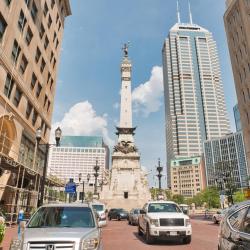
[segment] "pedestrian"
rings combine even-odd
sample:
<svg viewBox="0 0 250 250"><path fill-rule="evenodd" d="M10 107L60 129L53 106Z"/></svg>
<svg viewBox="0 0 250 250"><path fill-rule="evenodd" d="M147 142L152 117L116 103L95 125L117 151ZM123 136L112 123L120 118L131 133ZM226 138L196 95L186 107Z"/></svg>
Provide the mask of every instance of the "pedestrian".
<svg viewBox="0 0 250 250"><path fill-rule="evenodd" d="M21 208L21 210L19 210L18 217L18 221L17 219L18 225L18 239L21 239L21 222L23 221L24 217L24 212Z"/></svg>

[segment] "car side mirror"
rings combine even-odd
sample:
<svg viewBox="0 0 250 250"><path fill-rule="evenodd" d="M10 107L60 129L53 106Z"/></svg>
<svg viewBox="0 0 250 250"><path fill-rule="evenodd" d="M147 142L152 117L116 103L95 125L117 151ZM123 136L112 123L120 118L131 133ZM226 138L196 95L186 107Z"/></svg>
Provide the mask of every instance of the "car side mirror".
<svg viewBox="0 0 250 250"><path fill-rule="evenodd" d="M143 209L141 209L140 212L140 214L146 214L146 211Z"/></svg>

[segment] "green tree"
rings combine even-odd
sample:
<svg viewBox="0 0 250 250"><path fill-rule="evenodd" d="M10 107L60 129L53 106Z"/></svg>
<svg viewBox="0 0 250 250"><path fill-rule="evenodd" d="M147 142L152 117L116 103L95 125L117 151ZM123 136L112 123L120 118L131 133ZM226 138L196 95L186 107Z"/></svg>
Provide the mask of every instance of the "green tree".
<svg viewBox="0 0 250 250"><path fill-rule="evenodd" d="M234 201L235 203L245 201L246 199L244 193L241 191L236 191L233 196Z"/></svg>
<svg viewBox="0 0 250 250"><path fill-rule="evenodd" d="M178 195L173 195L172 197L172 201L177 202L175 203L181 204L185 203L185 197L181 195L177 194Z"/></svg>
<svg viewBox="0 0 250 250"><path fill-rule="evenodd" d="M202 198L203 202L206 202L208 206L208 208L216 208L220 207L220 202L219 193L216 187L209 187L204 190L203 189L201 196L202 194Z"/></svg>

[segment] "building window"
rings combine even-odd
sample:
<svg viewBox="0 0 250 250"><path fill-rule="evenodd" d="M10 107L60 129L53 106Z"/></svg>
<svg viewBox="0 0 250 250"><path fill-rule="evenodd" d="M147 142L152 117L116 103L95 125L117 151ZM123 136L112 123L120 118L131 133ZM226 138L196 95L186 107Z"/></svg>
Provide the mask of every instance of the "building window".
<svg viewBox="0 0 250 250"><path fill-rule="evenodd" d="M10 74L7 74L6 80L5 83L4 91L5 97L6 95L9 99L10 98L14 84L14 81Z"/></svg>
<svg viewBox="0 0 250 250"><path fill-rule="evenodd" d="M52 52L51 50L50 63L51 63L54 56L53 50Z"/></svg>
<svg viewBox="0 0 250 250"><path fill-rule="evenodd" d="M59 14L57 12L56 21L56 25L58 23L59 19Z"/></svg>
<svg viewBox="0 0 250 250"><path fill-rule="evenodd" d="M51 102L50 104L50 101L48 101L47 110L47 112L49 112L50 106Z"/></svg>
<svg viewBox="0 0 250 250"><path fill-rule="evenodd" d="M47 128L48 128L46 124L45 126L44 132L44 136L45 136L47 132Z"/></svg>
<svg viewBox="0 0 250 250"><path fill-rule="evenodd" d="M22 11L21 9L18 21L18 26L20 31L23 32L25 26L27 22L27 20L25 16L24 15L23 9Z"/></svg>
<svg viewBox="0 0 250 250"><path fill-rule="evenodd" d="M6 5L9 6L10 5L12 0L5 0Z"/></svg>
<svg viewBox="0 0 250 250"><path fill-rule="evenodd" d="M60 32L61 26L61 22L59 22L58 32L59 30Z"/></svg>
<svg viewBox="0 0 250 250"><path fill-rule="evenodd" d="M50 28L52 23L52 20L50 15L49 14L48 23L48 28Z"/></svg>
<svg viewBox="0 0 250 250"><path fill-rule="evenodd" d="M30 102L27 102L26 115L26 119L29 119L30 115L32 111L32 106Z"/></svg>
<svg viewBox="0 0 250 250"><path fill-rule="evenodd" d="M43 11L45 18L48 12L48 7L46 2L45 1L44 7L44 11Z"/></svg>
<svg viewBox="0 0 250 250"><path fill-rule="evenodd" d="M15 64L17 62L21 49L16 40L14 40L12 52L12 60Z"/></svg>
<svg viewBox="0 0 250 250"><path fill-rule="evenodd" d="M36 122L38 114L36 110L34 110L32 118L32 125L34 126Z"/></svg>
<svg viewBox="0 0 250 250"><path fill-rule="evenodd" d="M52 10L55 4L55 0L51 0L51 6Z"/></svg>
<svg viewBox="0 0 250 250"><path fill-rule="evenodd" d="M39 82L37 85L36 94L37 99L40 95L42 88L41 84Z"/></svg>
<svg viewBox="0 0 250 250"><path fill-rule="evenodd" d="M32 5L31 10L30 10L33 21L36 22L37 15L38 11L37 7L34 1L33 1Z"/></svg>
<svg viewBox="0 0 250 250"><path fill-rule="evenodd" d="M30 43L33 37L33 34L30 28L31 27L28 27L26 35L26 39L25 37L27 45L29 46Z"/></svg>
<svg viewBox="0 0 250 250"><path fill-rule="evenodd" d="M19 104L22 96L22 93L20 89L18 88L16 88L15 97L14 95L13 103L17 108Z"/></svg>
<svg viewBox="0 0 250 250"><path fill-rule="evenodd" d="M47 85L49 82L51 77L51 73L49 72L48 72Z"/></svg>
<svg viewBox="0 0 250 250"><path fill-rule="evenodd" d="M45 32L45 29L42 23L41 22L39 34L41 39L42 39Z"/></svg>
<svg viewBox="0 0 250 250"><path fill-rule="evenodd" d="M1 41L6 29L7 25L7 24L1 13L0 14L0 41Z"/></svg>
<svg viewBox="0 0 250 250"><path fill-rule="evenodd" d="M33 73L32 72L31 85L31 89L35 89L34 88L36 84L37 78L35 74Z"/></svg>
<svg viewBox="0 0 250 250"><path fill-rule="evenodd" d="M35 59L35 60L37 64L40 58L41 54L41 53L40 49L37 47Z"/></svg>
<svg viewBox="0 0 250 250"><path fill-rule="evenodd" d="M42 59L40 68L40 72L43 73L45 66L45 62L43 58Z"/></svg>
<svg viewBox="0 0 250 250"><path fill-rule="evenodd" d="M48 99L47 95L45 95L44 102L44 106L43 104L44 108L46 104Z"/></svg>
<svg viewBox="0 0 250 250"><path fill-rule="evenodd" d="M53 79L51 79L50 85L50 89L51 91L54 83Z"/></svg>
<svg viewBox="0 0 250 250"><path fill-rule="evenodd" d="M28 62L25 56L23 54L21 61L19 70L21 74L25 74L24 73L27 67L28 63Z"/></svg>
<svg viewBox="0 0 250 250"><path fill-rule="evenodd" d="M55 42L56 36L56 32L54 32L53 38L53 42Z"/></svg>
<svg viewBox="0 0 250 250"><path fill-rule="evenodd" d="M54 57L53 66L53 70L55 67L56 63L56 59Z"/></svg>
<svg viewBox="0 0 250 250"><path fill-rule="evenodd" d="M45 38L44 45L45 51L47 49L49 42L47 35Z"/></svg>

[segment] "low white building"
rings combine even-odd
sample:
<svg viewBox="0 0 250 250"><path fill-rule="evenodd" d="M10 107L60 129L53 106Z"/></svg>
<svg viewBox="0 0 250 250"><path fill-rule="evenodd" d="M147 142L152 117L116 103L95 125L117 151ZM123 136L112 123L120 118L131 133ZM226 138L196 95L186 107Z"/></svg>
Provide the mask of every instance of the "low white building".
<svg viewBox="0 0 250 250"><path fill-rule="evenodd" d="M108 170L109 166L109 148L104 143L102 137L92 136L64 136L61 140L60 146L58 147L54 146L50 148L49 156L48 169L48 175L52 175L55 176L66 183L72 178L77 185L80 193L82 190L82 182L84 182L85 192L92 191L93 193L95 180L94 173L94 167L96 164L100 167L98 173L99 175L97 179L98 181L97 183L99 187L102 181L105 174L105 170ZM79 181L79 177L81 177L80 184ZM89 181L87 176L89 175Z"/></svg>

